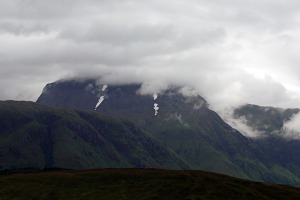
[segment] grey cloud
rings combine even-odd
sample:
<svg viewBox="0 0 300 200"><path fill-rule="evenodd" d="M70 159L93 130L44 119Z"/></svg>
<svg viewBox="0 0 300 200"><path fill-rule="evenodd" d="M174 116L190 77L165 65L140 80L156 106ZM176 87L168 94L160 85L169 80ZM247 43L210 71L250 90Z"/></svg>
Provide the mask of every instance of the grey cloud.
<svg viewBox="0 0 300 200"><path fill-rule="evenodd" d="M299 1L291 0L287 2L278 0L273 1L273 0L260 1L256 0L252 1L242 1L228 0L226 1L207 1L207 5L212 8L214 8L211 16L221 22L224 22L224 26L233 25L239 29L243 29L252 33L253 29L257 29L255 31L256 33L267 32L281 32L286 30L290 30L297 26L298 22L298 10L300 5Z"/></svg>
<svg viewBox="0 0 300 200"><path fill-rule="evenodd" d="M42 0L12 0L15 2L16 12L14 17L18 17L27 20L50 20L55 19L59 20L62 18L68 17L73 10L75 4L76 5L76 1L64 0L59 0L61 1L56 0L52 1Z"/></svg>
<svg viewBox="0 0 300 200"><path fill-rule="evenodd" d="M158 86L153 84L161 81L168 84L187 85L189 92L198 93L207 99L213 109L222 111L228 106L234 106L244 103L290 107L295 106L300 98L299 79L299 33L298 23L300 6L296 0L278 1L268 1L249 0L243 1L227 0L207 1L209 0L165 1L144 1L128 0L124 1L106 0L52 0L16 0L8 1L0 0L0 55L1 99L18 99L35 100L46 83L54 81L60 78L76 76L97 77L108 83L120 83L145 82L149 90Z"/></svg>
<svg viewBox="0 0 300 200"><path fill-rule="evenodd" d="M0 23L0 33L5 34L25 35L38 34L45 34L48 32L47 27L41 24L35 23L26 22L12 21L3 21L1 22Z"/></svg>
<svg viewBox="0 0 300 200"><path fill-rule="evenodd" d="M59 35L64 39L72 39L76 41L83 42L97 42L120 46L129 45L133 43L163 42L161 40L171 40L174 36L171 25L147 25L145 24L137 25L115 24L111 23L109 24L106 22L97 22L89 27L88 29L81 32L75 29L69 29L63 32Z"/></svg>

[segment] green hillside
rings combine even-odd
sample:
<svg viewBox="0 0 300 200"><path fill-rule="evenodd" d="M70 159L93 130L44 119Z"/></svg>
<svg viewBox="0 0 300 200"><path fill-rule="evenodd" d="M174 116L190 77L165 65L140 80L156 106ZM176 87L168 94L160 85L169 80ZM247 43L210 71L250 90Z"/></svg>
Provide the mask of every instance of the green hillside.
<svg viewBox="0 0 300 200"><path fill-rule="evenodd" d="M186 169L190 166L182 160L173 152L129 121L103 116L96 112L78 111L66 109L60 109L49 106L44 106L31 102L26 102L2 101L0 104L0 169L37 168L51 168L55 167L73 169L84 169L108 167L120 168L121 167L132 167L141 168L146 167L176 169Z"/></svg>

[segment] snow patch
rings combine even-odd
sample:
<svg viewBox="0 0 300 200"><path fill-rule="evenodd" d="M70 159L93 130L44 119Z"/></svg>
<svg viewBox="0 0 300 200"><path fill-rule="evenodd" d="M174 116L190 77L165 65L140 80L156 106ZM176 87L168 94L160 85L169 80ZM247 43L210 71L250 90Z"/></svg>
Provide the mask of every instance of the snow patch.
<svg viewBox="0 0 300 200"><path fill-rule="evenodd" d="M158 96L157 93L153 94L154 101L155 100L159 97Z"/></svg>
<svg viewBox="0 0 300 200"><path fill-rule="evenodd" d="M95 111L97 109L104 100L104 96L101 96L98 101L98 102L95 107Z"/></svg>
<svg viewBox="0 0 300 200"><path fill-rule="evenodd" d="M103 92L107 89L108 85L103 85L102 90Z"/></svg>
<svg viewBox="0 0 300 200"><path fill-rule="evenodd" d="M105 95L106 88L107 90L108 84L107 86L106 84L102 86L101 90L100 92L100 88L96 91L100 94L98 94L100 97L97 104L96 103L95 110L96 110L104 100L105 98L104 94Z"/></svg>
<svg viewBox="0 0 300 200"><path fill-rule="evenodd" d="M155 117L158 113L159 108L157 103L154 103Z"/></svg>

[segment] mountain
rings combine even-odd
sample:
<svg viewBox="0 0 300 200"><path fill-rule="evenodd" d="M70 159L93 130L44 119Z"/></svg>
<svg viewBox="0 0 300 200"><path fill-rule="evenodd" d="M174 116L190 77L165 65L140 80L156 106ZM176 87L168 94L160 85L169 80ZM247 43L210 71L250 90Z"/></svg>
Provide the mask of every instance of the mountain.
<svg viewBox="0 0 300 200"><path fill-rule="evenodd" d="M49 106L41 105L31 102L0 101L0 169L37 168L57 168L80 169L119 167L131 167L141 168L148 167L155 168L188 169L189 165L182 160L173 152L144 131L139 128L128 120L118 119L101 115L93 111L79 111L67 109L61 109Z"/></svg>
<svg viewBox="0 0 300 200"><path fill-rule="evenodd" d="M262 150L268 159L270 163L276 163L275 167L276 166L283 166L286 171L285 173L290 174L290 176L296 175L298 178L300 175L300 159L299 155L300 149L300 142L299 133L297 133L298 137L296 137L294 132L292 136L288 133L289 131L286 125L293 120L294 116L299 113L300 109L296 108L291 108L285 109L272 107L268 106L269 107L248 104L238 108L234 110L234 117L237 119L243 118L245 122L252 130L256 132L257 136L255 140ZM277 169L278 170L282 172L281 170Z"/></svg>
<svg viewBox="0 0 300 200"><path fill-rule="evenodd" d="M0 175L0 193L1 199L17 199L21 200L34 199L44 200L53 199L59 200L78 199L102 199L109 200L124 199L137 200L170 199L175 200L230 199L248 200L259 199L265 200L300 199L300 189L296 187L255 182L244 180L223 175L200 171L139 169L99 169L97 170L89 170L79 171L67 170L33 173L26 172Z"/></svg>
<svg viewBox="0 0 300 200"><path fill-rule="evenodd" d="M300 109L296 108L292 109L285 109L279 108L258 106L258 105L247 104L240 107L234 110L234 114L233 115L235 119L241 118L241 117L245 119L247 125L253 129L255 131L259 132L261 136L265 136L269 135L280 134L280 133L284 127L284 124L291 119L294 115L299 113Z"/></svg>
<svg viewBox="0 0 300 200"><path fill-rule="evenodd" d="M67 108L87 110L95 110L100 113L120 118L125 118L132 121L136 125L150 134L166 146L172 150L181 158L193 169L202 170L226 174L238 177L262 181L291 184L300 184L300 175L296 169L300 169L300 164L296 163L292 168L288 168L274 156L270 157L274 149L265 147L269 140L265 143L252 138L246 137L223 121L221 117L215 112L210 110L206 101L198 95L190 95L180 87L173 86L166 90L157 94L139 84L123 85L112 85L98 84L97 80L79 80L61 80L53 83L47 84L36 103L50 105L63 108ZM278 153L285 153L280 151Z"/></svg>

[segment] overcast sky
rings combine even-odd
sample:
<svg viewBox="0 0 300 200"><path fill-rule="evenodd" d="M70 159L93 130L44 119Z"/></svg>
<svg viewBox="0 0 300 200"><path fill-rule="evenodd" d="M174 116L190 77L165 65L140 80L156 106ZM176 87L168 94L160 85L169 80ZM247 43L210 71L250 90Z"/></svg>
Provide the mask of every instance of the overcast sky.
<svg viewBox="0 0 300 200"><path fill-rule="evenodd" d="M79 76L103 76L108 83L148 82L190 85L197 90L216 109L243 103L288 107L300 107L300 0L150 0L19 0L0 0L0 100L36 100L45 84L66 77Z"/></svg>

